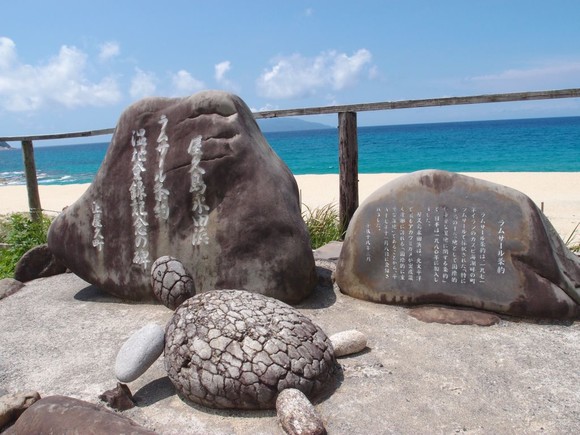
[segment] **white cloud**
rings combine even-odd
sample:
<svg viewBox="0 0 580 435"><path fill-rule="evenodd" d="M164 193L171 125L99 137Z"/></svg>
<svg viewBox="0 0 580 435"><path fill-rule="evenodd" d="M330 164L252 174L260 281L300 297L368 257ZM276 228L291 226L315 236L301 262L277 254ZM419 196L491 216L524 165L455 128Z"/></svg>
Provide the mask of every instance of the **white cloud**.
<svg viewBox="0 0 580 435"><path fill-rule="evenodd" d="M190 73L185 70L181 70L172 76L173 85L179 95L187 94L191 94L204 88L205 86L204 82L197 79L193 77Z"/></svg>
<svg viewBox="0 0 580 435"><path fill-rule="evenodd" d="M214 66L215 72L215 79L218 84L223 88L235 92L239 92L239 88L236 83L235 83L226 77L226 73L232 69L231 62L226 60L217 64Z"/></svg>
<svg viewBox="0 0 580 435"><path fill-rule="evenodd" d="M14 42L10 39L5 37L0 37L0 70L10 67L16 58L16 51Z"/></svg>
<svg viewBox="0 0 580 435"><path fill-rule="evenodd" d="M263 106L258 109L254 107L252 107L249 109L253 112L260 112L265 111L278 110L279 108L279 106L270 104L271 103L265 103L267 104Z"/></svg>
<svg viewBox="0 0 580 435"><path fill-rule="evenodd" d="M116 80L111 77L104 77L98 82L91 82L86 75L87 55L78 49L64 45L60 49L58 55L52 58L45 64L37 66L19 63L17 55L16 47L13 41L7 38L0 38L0 107L8 111L34 111L46 106L56 103L67 108L87 106L101 106L117 103L121 97Z"/></svg>
<svg viewBox="0 0 580 435"><path fill-rule="evenodd" d="M99 58L101 61L105 61L114 57L118 56L120 53L120 47L118 43L113 41L110 41L105 43L100 46Z"/></svg>
<svg viewBox="0 0 580 435"><path fill-rule="evenodd" d="M265 71L257 80L258 93L263 96L269 98L295 98L313 94L320 90L326 90L331 89L335 91L354 85L365 68L371 62L372 54L366 49L360 49L351 56L333 51L324 52L313 58L306 58L298 54L277 59L271 69Z"/></svg>
<svg viewBox="0 0 580 435"><path fill-rule="evenodd" d="M135 99L153 96L156 90L156 78L154 74L150 72L146 72L136 67L136 71L131 81L130 92L131 97Z"/></svg>
<svg viewBox="0 0 580 435"><path fill-rule="evenodd" d="M215 78L218 83L220 83L227 79L225 77L226 72L228 72L231 68L231 62L229 61L224 61L215 65Z"/></svg>
<svg viewBox="0 0 580 435"><path fill-rule="evenodd" d="M371 61L371 53L365 49L360 49L353 56L349 57L345 53L337 54L332 54L331 59L334 64L331 66L333 89L338 90L342 89L355 82L360 71L362 70L363 66Z"/></svg>
<svg viewBox="0 0 580 435"><path fill-rule="evenodd" d="M570 62L552 62L549 64L526 69L509 69L499 73L486 75L477 76L467 79L468 82L487 89L499 91L516 91L520 90L525 91L542 90L572 87L576 87L580 73L580 61L572 61Z"/></svg>

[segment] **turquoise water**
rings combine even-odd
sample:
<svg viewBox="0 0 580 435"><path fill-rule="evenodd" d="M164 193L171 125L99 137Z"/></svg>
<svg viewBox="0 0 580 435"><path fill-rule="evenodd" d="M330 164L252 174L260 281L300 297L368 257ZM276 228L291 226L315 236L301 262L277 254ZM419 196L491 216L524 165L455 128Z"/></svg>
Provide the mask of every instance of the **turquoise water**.
<svg viewBox="0 0 580 435"><path fill-rule="evenodd" d="M555 118L405 125L396 126L360 127L358 132L359 173L404 173L429 168L434 168L460 172L491 172L498 171L521 172L580 172L580 117ZM338 173L338 138L337 129L264 134L269 143L296 175ZM43 147L34 147L39 184L70 184L91 182L107 150L108 143L86 144ZM21 150L0 151L0 184L25 184Z"/></svg>

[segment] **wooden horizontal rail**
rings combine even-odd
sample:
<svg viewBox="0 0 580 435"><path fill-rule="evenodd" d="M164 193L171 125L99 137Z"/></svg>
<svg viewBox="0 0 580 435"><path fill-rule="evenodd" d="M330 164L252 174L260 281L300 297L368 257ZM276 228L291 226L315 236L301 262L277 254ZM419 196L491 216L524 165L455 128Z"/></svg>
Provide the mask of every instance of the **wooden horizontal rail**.
<svg viewBox="0 0 580 435"><path fill-rule="evenodd" d="M570 89L511 93L493 94L488 94L473 96L410 100L404 100L388 102L366 103L346 105L339 105L305 108L275 110L255 112L253 114L256 119L272 118L293 116L329 114L355 112L387 110L443 106L523 101L549 99L570 98L580 97L580 88L572 88ZM56 134L49 134L29 136L0 137L0 141L46 140L96 136L114 133L114 128L97 130Z"/></svg>
<svg viewBox="0 0 580 435"><path fill-rule="evenodd" d="M83 137L87 137L103 135L110 134L114 133L115 128L109 128L105 129L101 129L97 130L76 132L53 134L46 134L30 136L20 136L4 137L0 137L0 141L26 141L59 139L63 139Z"/></svg>
<svg viewBox="0 0 580 435"><path fill-rule="evenodd" d="M459 97L451 97L428 99L406 100L387 102L369 103L346 105L341 105L306 108L263 111L254 113L254 118L270 118L291 116L312 115L328 114L348 112L356 112L428 107L458 105L523 101L548 99L569 98L580 97L580 88L573 88L571 89L495 94L489 94L473 96Z"/></svg>

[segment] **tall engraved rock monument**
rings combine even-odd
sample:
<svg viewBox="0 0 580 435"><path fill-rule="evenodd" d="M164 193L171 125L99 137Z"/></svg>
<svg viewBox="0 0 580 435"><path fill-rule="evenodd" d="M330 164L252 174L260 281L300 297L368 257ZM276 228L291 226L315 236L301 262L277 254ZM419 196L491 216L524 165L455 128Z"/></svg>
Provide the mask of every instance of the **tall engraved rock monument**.
<svg viewBox="0 0 580 435"><path fill-rule="evenodd" d="M347 232L336 270L336 281L342 292L358 298L382 303L421 304L443 304L481 309L521 317L563 319L580 318L580 259L569 251L543 214L527 196L507 187L448 172L429 170L403 176L384 186L368 198L355 213Z"/></svg>
<svg viewBox="0 0 580 435"><path fill-rule="evenodd" d="M92 184L83 196L60 215L50 227L48 241L51 251L78 276L114 295L133 300L153 300L150 270L155 259L165 255L179 259L192 277L196 293L222 288L242 289L266 295L291 303L297 303L311 292L316 282L315 266L306 228L301 217L297 185L289 169L272 150L261 133L249 109L239 97L219 91L207 91L183 99L149 98L133 104L121 116L104 160Z"/></svg>

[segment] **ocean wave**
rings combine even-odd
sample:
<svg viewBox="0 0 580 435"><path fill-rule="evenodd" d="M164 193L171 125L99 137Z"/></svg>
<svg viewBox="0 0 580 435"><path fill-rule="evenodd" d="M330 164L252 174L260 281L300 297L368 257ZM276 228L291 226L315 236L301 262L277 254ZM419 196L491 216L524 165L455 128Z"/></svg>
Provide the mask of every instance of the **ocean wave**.
<svg viewBox="0 0 580 435"><path fill-rule="evenodd" d="M83 174L73 175L69 174L63 175L57 174L37 173L37 183L40 185L54 185L77 184L91 183L95 174ZM6 185L4 186L27 185L25 172L2 172L0 175L0 186Z"/></svg>
<svg viewBox="0 0 580 435"><path fill-rule="evenodd" d="M0 172L0 185L14 185L23 184L26 182L25 175L23 171L13 171L9 172Z"/></svg>

